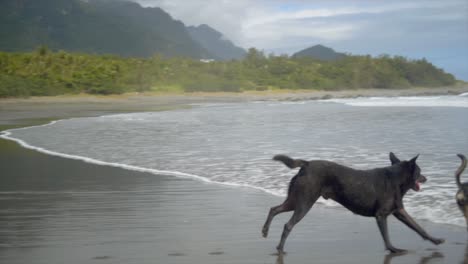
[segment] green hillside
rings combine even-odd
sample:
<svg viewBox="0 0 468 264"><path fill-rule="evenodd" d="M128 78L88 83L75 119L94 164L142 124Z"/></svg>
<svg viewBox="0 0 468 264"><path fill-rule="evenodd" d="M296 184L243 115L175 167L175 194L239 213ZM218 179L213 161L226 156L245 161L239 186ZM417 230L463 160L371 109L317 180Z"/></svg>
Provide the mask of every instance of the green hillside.
<svg viewBox="0 0 468 264"><path fill-rule="evenodd" d="M45 45L54 50L61 50L102 54L115 54L123 56L148 57L156 53L168 56L181 56L195 58L209 58L213 57L208 51L191 38L184 24L171 18L166 12L159 8L144 8L133 2L94 0L87 1L73 0L1 0L0 5L0 51L31 51L41 45Z"/></svg>
<svg viewBox="0 0 468 264"><path fill-rule="evenodd" d="M326 62L308 58L290 58L286 56L267 56L252 47L243 60L204 62L186 58L163 58L159 56L148 58L127 58L116 56L61 52L50 52L47 48L43 47L31 53L14 53L0 52L0 97L88 93L93 94L109 94L138 91L182 91L189 92L200 91L215 92L219 91L238 92L248 90L287 89L309 89L332 90L364 88L407 88L416 86L433 87L453 85L456 81L453 75L446 73L425 60L409 60L403 57L393 57L383 56L375 58L368 56L348 56L342 60Z"/></svg>

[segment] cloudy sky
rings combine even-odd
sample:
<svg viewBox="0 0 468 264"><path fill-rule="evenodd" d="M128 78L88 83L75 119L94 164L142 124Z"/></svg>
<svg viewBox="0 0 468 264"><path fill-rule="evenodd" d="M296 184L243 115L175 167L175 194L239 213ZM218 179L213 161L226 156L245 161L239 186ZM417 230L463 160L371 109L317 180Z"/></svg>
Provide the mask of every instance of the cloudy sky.
<svg viewBox="0 0 468 264"><path fill-rule="evenodd" d="M422 0L408 1L396 0L390 1L376 0L205 0L133 0L145 6L158 6L187 25L207 24L221 32L236 44L244 48L255 47L263 50L267 53L284 54L291 54L297 51L316 44L323 44L341 52L376 55L385 54L406 56L410 58L425 58L461 79L468 80L468 0Z"/></svg>

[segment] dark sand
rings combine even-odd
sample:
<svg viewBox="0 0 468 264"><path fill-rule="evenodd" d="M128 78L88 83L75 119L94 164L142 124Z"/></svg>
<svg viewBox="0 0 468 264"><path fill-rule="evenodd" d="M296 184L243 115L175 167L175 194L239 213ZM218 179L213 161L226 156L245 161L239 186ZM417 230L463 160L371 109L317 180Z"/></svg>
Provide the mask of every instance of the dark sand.
<svg viewBox="0 0 468 264"><path fill-rule="evenodd" d="M439 246L434 246L391 217L390 222L390 238L395 246L411 250L407 255L391 257L385 250L374 219L357 216L341 208L326 208L317 204L293 230L286 244L287 253L282 262L274 253L284 224L290 217L290 213L279 215L274 219L268 239L261 238L261 229L269 208L282 202L283 198L270 195L257 190L203 183L194 180L138 172L51 156L25 149L10 141L0 140L0 263L191 263L468 263L467 237L465 228L419 221L421 225L434 236L446 238L446 242ZM59 103L36 106L37 101L1 102L0 124L11 126L40 122L32 118L48 118L93 115L122 111L143 111L148 109L138 104L125 108L120 104L99 101L90 103L94 108L88 108L82 101L75 104ZM194 102L190 97L165 104L168 108ZM155 110L162 105L148 99ZM202 97L198 102L213 101Z"/></svg>

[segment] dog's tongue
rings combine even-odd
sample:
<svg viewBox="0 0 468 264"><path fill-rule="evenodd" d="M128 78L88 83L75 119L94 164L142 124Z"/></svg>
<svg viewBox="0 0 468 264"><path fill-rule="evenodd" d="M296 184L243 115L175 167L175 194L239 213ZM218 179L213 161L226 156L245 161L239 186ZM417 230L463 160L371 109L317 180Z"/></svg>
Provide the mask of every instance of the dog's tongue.
<svg viewBox="0 0 468 264"><path fill-rule="evenodd" d="M419 182L417 180L415 183L415 191L420 191L421 187Z"/></svg>

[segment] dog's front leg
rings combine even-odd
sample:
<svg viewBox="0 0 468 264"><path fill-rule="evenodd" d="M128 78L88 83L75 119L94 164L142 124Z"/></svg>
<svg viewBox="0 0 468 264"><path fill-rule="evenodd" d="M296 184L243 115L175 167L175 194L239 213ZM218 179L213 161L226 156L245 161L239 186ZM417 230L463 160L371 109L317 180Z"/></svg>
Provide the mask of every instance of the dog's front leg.
<svg viewBox="0 0 468 264"><path fill-rule="evenodd" d="M431 236L420 226L411 218L404 208L401 208L393 213L394 216L410 228L419 234L423 239L431 241L432 243L437 245L442 243L446 240L438 238L435 238Z"/></svg>
<svg viewBox="0 0 468 264"><path fill-rule="evenodd" d="M405 250L396 248L390 243L388 235L387 220L387 215L377 215L376 218L377 223L382 236L385 244L386 249L393 253L403 253L407 251Z"/></svg>

